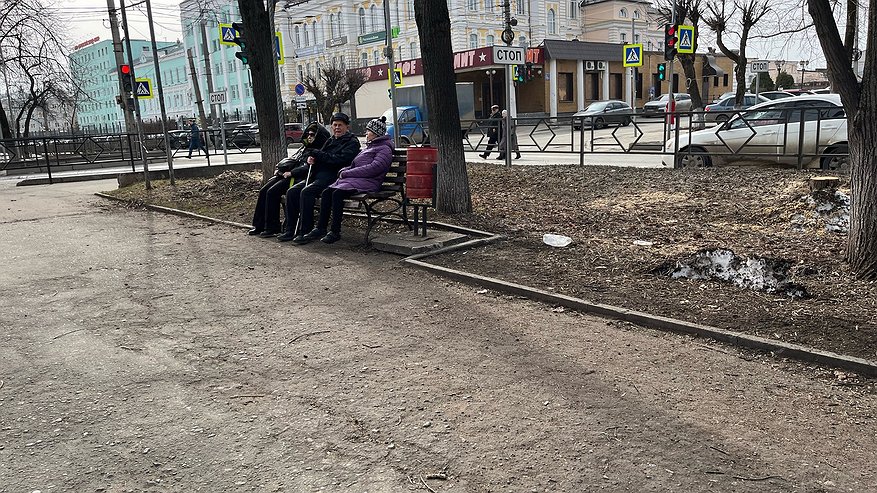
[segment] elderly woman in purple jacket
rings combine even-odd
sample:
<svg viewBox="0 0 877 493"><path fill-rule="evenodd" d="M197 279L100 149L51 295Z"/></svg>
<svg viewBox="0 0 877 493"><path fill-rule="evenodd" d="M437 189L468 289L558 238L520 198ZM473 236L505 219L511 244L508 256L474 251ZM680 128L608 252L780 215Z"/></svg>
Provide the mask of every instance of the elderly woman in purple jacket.
<svg viewBox="0 0 877 493"><path fill-rule="evenodd" d="M322 192L319 218L316 227L307 234L296 237L293 241L298 244L304 244L319 239L324 243L330 244L339 241L344 201L357 193L376 192L380 189L392 162L394 148L391 136L386 135L386 119L383 115L380 119L372 119L366 126L366 147L353 160L351 165L342 169L337 180ZM329 228L330 214L332 220Z"/></svg>

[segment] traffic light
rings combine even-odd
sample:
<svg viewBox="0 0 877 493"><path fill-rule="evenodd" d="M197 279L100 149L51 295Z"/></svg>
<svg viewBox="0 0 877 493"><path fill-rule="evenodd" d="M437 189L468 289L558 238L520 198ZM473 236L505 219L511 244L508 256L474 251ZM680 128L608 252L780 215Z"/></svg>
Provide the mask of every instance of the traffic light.
<svg viewBox="0 0 877 493"><path fill-rule="evenodd" d="M523 67L519 65L513 65L513 81L521 83L525 82L525 75Z"/></svg>
<svg viewBox="0 0 877 493"><path fill-rule="evenodd" d="M678 25L672 24L665 24L665 31L664 54L666 60L670 61L674 60L677 53L678 45Z"/></svg>
<svg viewBox="0 0 877 493"><path fill-rule="evenodd" d="M662 81L666 80L667 76L666 69L666 63L659 63L657 67L658 81Z"/></svg>
<svg viewBox="0 0 877 493"><path fill-rule="evenodd" d="M243 34L243 23L236 22L231 24L233 29L235 37L234 36L233 42L241 48L240 52L235 53L236 58L242 61L243 64L248 64L248 53L246 44L246 40Z"/></svg>
<svg viewBox="0 0 877 493"><path fill-rule="evenodd" d="M533 63L528 61L525 65L524 78L525 81L529 81L533 79L535 76L533 68Z"/></svg>
<svg viewBox="0 0 877 493"><path fill-rule="evenodd" d="M128 93L132 92L133 88L133 84L132 71L130 65L124 64L119 67L119 77L122 84L123 92Z"/></svg>

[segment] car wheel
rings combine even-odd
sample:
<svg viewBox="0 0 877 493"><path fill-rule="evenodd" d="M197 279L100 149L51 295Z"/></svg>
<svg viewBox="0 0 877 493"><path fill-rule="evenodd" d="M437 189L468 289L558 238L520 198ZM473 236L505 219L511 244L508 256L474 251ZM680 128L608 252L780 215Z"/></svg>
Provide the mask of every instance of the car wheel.
<svg viewBox="0 0 877 493"><path fill-rule="evenodd" d="M845 171L849 170L850 163L848 154L849 150L847 145L840 145L828 148L825 152L826 156L822 157L820 162L822 170L829 171Z"/></svg>
<svg viewBox="0 0 877 493"><path fill-rule="evenodd" d="M626 127L627 126L629 126L632 121L630 117L626 117L622 122L622 125Z"/></svg>
<svg viewBox="0 0 877 493"><path fill-rule="evenodd" d="M597 129L601 129L605 127L605 123L603 119L604 118L596 118L594 121L594 128Z"/></svg>
<svg viewBox="0 0 877 493"><path fill-rule="evenodd" d="M723 115L718 115L716 118L716 122L720 124L727 122L729 120L729 116L727 115L721 114Z"/></svg>
<svg viewBox="0 0 877 493"><path fill-rule="evenodd" d="M712 167L712 160L705 149L697 147L692 147L690 148L682 149L677 152L676 159L676 168L697 168Z"/></svg>
<svg viewBox="0 0 877 493"><path fill-rule="evenodd" d="M408 147L412 145L413 143L409 136L404 135L400 135L399 140L400 140L399 145L401 147Z"/></svg>

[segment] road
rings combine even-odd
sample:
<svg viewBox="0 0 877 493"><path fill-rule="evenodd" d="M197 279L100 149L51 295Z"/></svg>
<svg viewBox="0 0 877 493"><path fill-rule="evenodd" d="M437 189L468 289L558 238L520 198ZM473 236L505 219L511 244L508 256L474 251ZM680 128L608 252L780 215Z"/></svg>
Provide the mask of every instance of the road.
<svg viewBox="0 0 877 493"><path fill-rule="evenodd" d="M0 286L0 338L0 492L65 491L407 491L467 492L594 491L874 491L877 484L877 396L845 375L804 367L759 354L583 315L450 282L403 266L394 258L345 242L297 247L245 236L242 230L116 206L89 195L115 185L109 181L19 188L0 181Z"/></svg>

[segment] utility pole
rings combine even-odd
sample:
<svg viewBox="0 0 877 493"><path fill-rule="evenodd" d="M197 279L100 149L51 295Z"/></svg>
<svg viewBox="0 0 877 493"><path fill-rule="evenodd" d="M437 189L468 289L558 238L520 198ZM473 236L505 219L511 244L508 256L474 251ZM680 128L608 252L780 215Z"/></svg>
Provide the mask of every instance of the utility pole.
<svg viewBox="0 0 877 493"><path fill-rule="evenodd" d="M207 20L203 19L200 23L201 30L202 50L204 60L205 74L207 82L208 94L213 93L214 91L212 72L210 61L210 59L206 29ZM214 105L210 104L210 112L211 124L216 121L216 114L214 109Z"/></svg>
<svg viewBox="0 0 877 493"><path fill-rule="evenodd" d="M115 56L116 70L120 66L124 64L124 52L119 33L118 18L116 14L115 0L107 0L107 4L112 40L114 56ZM121 77L118 77L118 93L121 100L121 105L125 121L126 129L126 133L131 133L134 126L133 114L127 105L128 96L123 89Z"/></svg>
<svg viewBox="0 0 877 493"><path fill-rule="evenodd" d="M506 117L504 121L504 148L501 152L505 152L505 166L511 166L511 122L512 118L511 105L511 94L514 89L514 84L512 80L512 65L506 65L504 70L506 86L505 95ZM511 46L515 36L512 27L518 23L511 18L510 0L503 0L503 7L504 29L502 35L502 40L507 46Z"/></svg>
<svg viewBox="0 0 877 493"><path fill-rule="evenodd" d="M161 126L165 147L168 167L169 179L172 186L175 186L175 178L173 166L173 160L166 123L167 117L162 82L161 73L154 28L151 4L151 0L146 0L147 15L149 26L153 57L153 63L155 72L157 93L159 99L159 103L161 116Z"/></svg>
<svg viewBox="0 0 877 493"><path fill-rule="evenodd" d="M275 83L279 128L274 130L278 130L280 134L280 142L284 149L286 145L285 128L285 114L283 104L280 80L280 69L277 58L272 56L273 66L273 71ZM275 44L280 42L276 35L275 18L277 0L269 0L268 5L268 15L269 15L272 44L272 51L273 53ZM280 51L278 46L277 56L279 56ZM313 34L316 38L316 33Z"/></svg>
<svg viewBox="0 0 877 493"><path fill-rule="evenodd" d="M394 51L392 39L392 31L389 0L384 0L384 15L386 39L386 54L388 62L388 70L390 86L390 95L392 110L393 136L393 140L398 146L399 138L399 130L397 122L397 110L395 98L396 85L395 82L395 70Z"/></svg>
<svg viewBox="0 0 877 493"><path fill-rule="evenodd" d="M125 0L120 0L120 7L125 35L125 40L131 77L133 84L133 95L135 112L136 116L135 124L138 136L138 143L142 160L143 170L144 174L145 188L150 191L152 187L149 176L147 154L142 127L142 116L138 101L136 76L130 38L125 7Z"/></svg>
<svg viewBox="0 0 877 493"><path fill-rule="evenodd" d="M195 97L195 102L199 112L199 116L203 126L206 121L206 117L204 109L203 100L201 95L200 86L198 82L197 71L195 65L194 57L191 48L187 48L187 53L190 69L190 75L193 85L193 89Z"/></svg>

